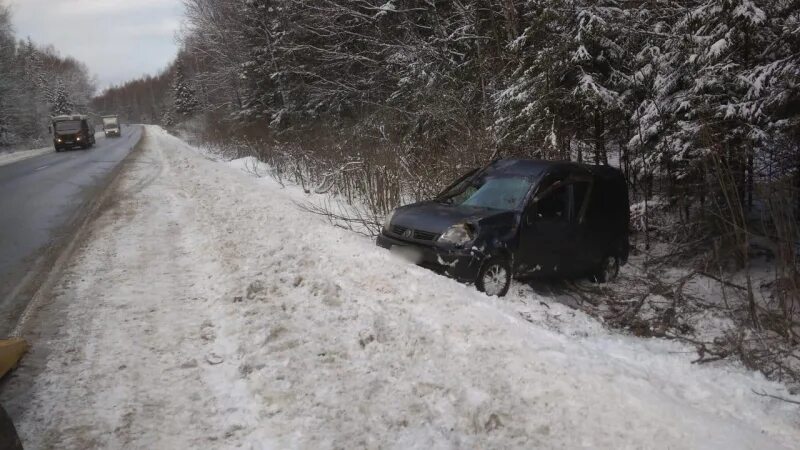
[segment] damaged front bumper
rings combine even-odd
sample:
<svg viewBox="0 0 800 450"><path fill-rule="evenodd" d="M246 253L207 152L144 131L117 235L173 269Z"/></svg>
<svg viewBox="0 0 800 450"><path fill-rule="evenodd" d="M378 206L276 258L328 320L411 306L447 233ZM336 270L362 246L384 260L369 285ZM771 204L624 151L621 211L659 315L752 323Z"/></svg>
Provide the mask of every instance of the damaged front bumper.
<svg viewBox="0 0 800 450"><path fill-rule="evenodd" d="M421 245L381 234L376 239L376 244L380 247L391 250L395 247L414 249L420 256L419 265L444 274L461 282L472 282L476 280L484 258L474 250L466 249L445 249L438 247Z"/></svg>

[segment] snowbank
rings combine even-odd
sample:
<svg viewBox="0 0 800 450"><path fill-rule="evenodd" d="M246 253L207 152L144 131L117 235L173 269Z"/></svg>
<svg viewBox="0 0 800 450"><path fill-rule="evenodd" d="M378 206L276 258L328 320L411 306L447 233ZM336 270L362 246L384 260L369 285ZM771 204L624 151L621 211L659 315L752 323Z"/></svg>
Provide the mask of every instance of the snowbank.
<svg viewBox="0 0 800 450"><path fill-rule="evenodd" d="M757 397L752 391L786 394L781 386L766 381L760 374L722 364L716 367L692 365L696 349L672 342L632 338L607 331L596 320L519 285L504 299L490 299L469 288L392 258L368 240L331 228L319 218L307 216L278 197L301 203L310 197L297 187L282 187L266 176L267 168L250 157L228 163L245 174L262 176L251 200L256 205L260 190L270 191L271 208L280 208L277 216L298 218L300 222L283 228L286 243L269 249L283 255L276 271L256 277L265 285L289 285L295 289L274 288L296 308L307 311L323 309L308 316L339 316L338 309L326 313L326 299L356 307L357 317L348 316L346 325L315 331L314 322L296 325L294 337L319 334L318 339L306 337L300 341L306 351L288 352L299 367L266 369L256 378L266 384L272 374L288 376L300 367L319 367L316 359L330 347L338 348L330 374L304 375L310 393L328 377L342 381L332 388L351 395L347 401L357 401L365 386L372 405L354 417L348 440L330 442L341 445L364 434L365 425L392 435L392 424L419 420L414 430L404 430L398 446L415 445L497 446L594 447L634 447L753 448L766 444L760 440L769 435L791 448L798 416L796 406ZM326 416L314 425L327 429L320 436L339 436L342 425ZM254 361L270 360L271 346L253 345L246 354ZM301 289L311 273L324 288ZM343 399L333 394L327 404L333 411L341 408ZM341 333L351 342L328 342ZM390 412L378 405L386 403L398 408ZM494 418L509 429L499 432ZM297 417L304 417L304 407L299 407Z"/></svg>

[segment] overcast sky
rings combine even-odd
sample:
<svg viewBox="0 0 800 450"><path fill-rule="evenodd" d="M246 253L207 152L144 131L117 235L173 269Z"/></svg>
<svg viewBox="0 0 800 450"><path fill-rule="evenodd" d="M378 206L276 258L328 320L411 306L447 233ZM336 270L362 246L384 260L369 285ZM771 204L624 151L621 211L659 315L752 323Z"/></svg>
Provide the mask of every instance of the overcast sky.
<svg viewBox="0 0 800 450"><path fill-rule="evenodd" d="M17 35L22 38L30 36L36 43L47 45L52 44L62 55L71 56L87 64L92 73L97 76L100 89L146 74L153 74L166 67L177 53L175 35L180 26L183 9L181 0L10 0L12 15Z"/></svg>

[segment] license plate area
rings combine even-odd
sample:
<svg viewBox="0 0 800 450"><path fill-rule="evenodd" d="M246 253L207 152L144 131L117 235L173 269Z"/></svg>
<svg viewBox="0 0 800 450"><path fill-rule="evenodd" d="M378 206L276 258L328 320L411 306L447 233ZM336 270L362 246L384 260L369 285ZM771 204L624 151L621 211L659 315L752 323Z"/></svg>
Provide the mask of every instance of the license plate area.
<svg viewBox="0 0 800 450"><path fill-rule="evenodd" d="M414 247L406 246L399 246L395 245L391 247L390 252L400 258L406 261L410 262L414 264L420 264L423 260L423 256L422 252L418 249Z"/></svg>

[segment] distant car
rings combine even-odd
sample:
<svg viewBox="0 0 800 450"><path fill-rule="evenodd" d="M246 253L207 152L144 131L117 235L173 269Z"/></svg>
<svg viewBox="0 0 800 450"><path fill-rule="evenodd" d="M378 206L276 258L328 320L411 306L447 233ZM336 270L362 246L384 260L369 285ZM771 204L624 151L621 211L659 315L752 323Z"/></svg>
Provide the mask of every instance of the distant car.
<svg viewBox="0 0 800 450"><path fill-rule="evenodd" d="M549 161L504 159L498 160L483 168L472 170L457 180L433 200L413 204L398 208L387 217L382 232L377 238L377 245L401 254L418 264L435 269L461 281L474 282L478 289L490 295L504 296L509 289L512 277L519 278L542 276L590 276L603 283L616 277L620 266L627 263L629 251L629 205L627 184L622 172L611 167Z"/></svg>
<svg viewBox="0 0 800 450"><path fill-rule="evenodd" d="M119 121L118 116L113 115L111 116L104 116L102 119L104 132L106 137L121 137L121 125Z"/></svg>
<svg viewBox="0 0 800 450"><path fill-rule="evenodd" d="M85 149L92 147L95 143L95 129L91 121L87 116L79 115L66 115L62 116L53 117L52 122L53 142L56 152L77 147Z"/></svg>

